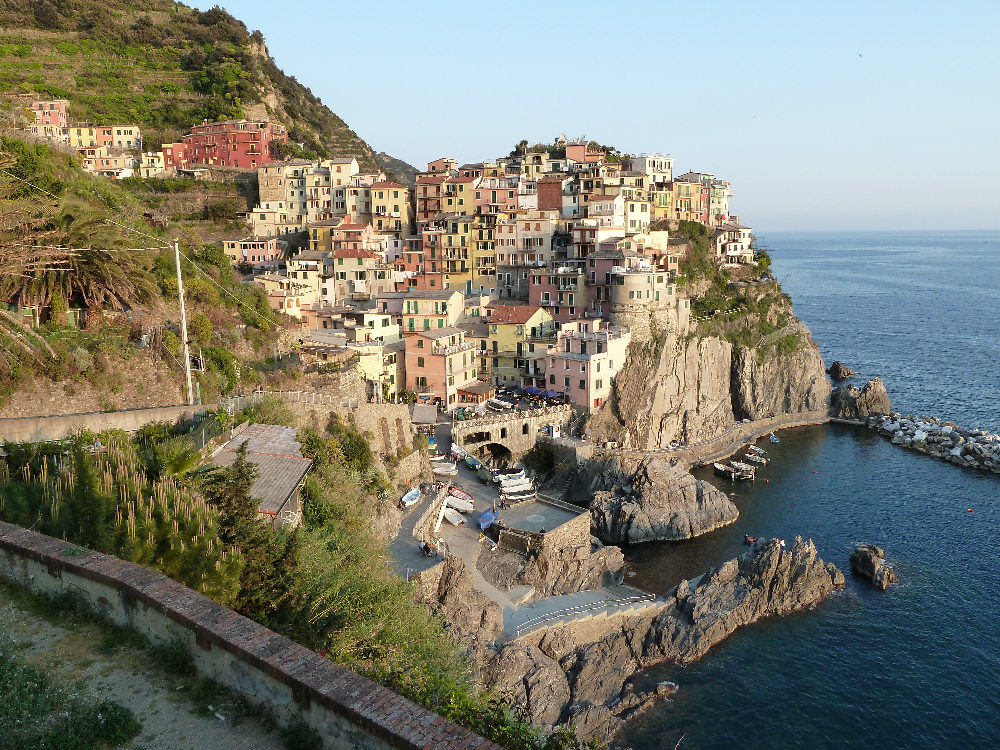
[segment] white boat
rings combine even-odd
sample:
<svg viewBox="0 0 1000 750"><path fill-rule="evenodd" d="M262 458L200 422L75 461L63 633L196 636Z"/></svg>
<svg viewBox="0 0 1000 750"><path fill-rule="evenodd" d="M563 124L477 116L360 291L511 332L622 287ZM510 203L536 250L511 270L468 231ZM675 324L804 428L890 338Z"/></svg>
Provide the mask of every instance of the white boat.
<svg viewBox="0 0 1000 750"><path fill-rule="evenodd" d="M446 506L443 514L445 519L454 526L464 525L466 522L460 512L453 508Z"/></svg>
<svg viewBox="0 0 1000 750"><path fill-rule="evenodd" d="M514 405L509 402L493 398L490 398L486 403L487 408L497 411L506 411L512 409Z"/></svg>
<svg viewBox="0 0 1000 750"><path fill-rule="evenodd" d="M747 446L748 450L760 456L766 456L766 451L762 448L758 446L752 444Z"/></svg>
<svg viewBox="0 0 1000 750"><path fill-rule="evenodd" d="M453 463L449 464L438 464L433 469L434 474L445 476L453 476L458 474L457 464Z"/></svg>
<svg viewBox="0 0 1000 750"><path fill-rule="evenodd" d="M446 499L446 502L449 507L457 510L462 513L466 513L471 511L475 508L473 502L457 497L449 495Z"/></svg>
<svg viewBox="0 0 1000 750"><path fill-rule="evenodd" d="M419 501L420 495L420 491L417 487L410 490L402 496L401 503L403 507L409 507Z"/></svg>
<svg viewBox="0 0 1000 750"><path fill-rule="evenodd" d="M433 463L449 462L449 457L445 454L437 454L429 456L429 460Z"/></svg>
<svg viewBox="0 0 1000 750"><path fill-rule="evenodd" d="M469 493L462 489L457 487L450 487L448 491L448 495L470 502L474 502L474 497Z"/></svg>
<svg viewBox="0 0 1000 750"><path fill-rule="evenodd" d="M767 459L763 456L753 453L748 452L745 456L746 460L760 465L766 465Z"/></svg>
<svg viewBox="0 0 1000 750"><path fill-rule="evenodd" d="M459 458L463 458L469 455L467 450L456 443L452 443L450 451L459 457Z"/></svg>
<svg viewBox="0 0 1000 750"><path fill-rule="evenodd" d="M506 498L509 503L517 503L529 499L533 499L537 496L535 490L525 490L510 494L506 494Z"/></svg>
<svg viewBox="0 0 1000 750"><path fill-rule="evenodd" d="M500 480L500 488L505 491L510 491L517 488L524 487L531 487L533 484L531 479L525 477L511 480Z"/></svg>
<svg viewBox="0 0 1000 750"><path fill-rule="evenodd" d="M712 464L716 474L720 476L724 476L732 480L735 479L736 471L734 468L716 462Z"/></svg>
<svg viewBox="0 0 1000 750"><path fill-rule="evenodd" d="M754 471L755 467L749 464L738 461L731 460L730 463L731 466L738 471Z"/></svg>
<svg viewBox="0 0 1000 750"><path fill-rule="evenodd" d="M515 472L503 473L498 473L494 474L495 480L499 482L510 482L526 478L525 477L524 470L522 469Z"/></svg>

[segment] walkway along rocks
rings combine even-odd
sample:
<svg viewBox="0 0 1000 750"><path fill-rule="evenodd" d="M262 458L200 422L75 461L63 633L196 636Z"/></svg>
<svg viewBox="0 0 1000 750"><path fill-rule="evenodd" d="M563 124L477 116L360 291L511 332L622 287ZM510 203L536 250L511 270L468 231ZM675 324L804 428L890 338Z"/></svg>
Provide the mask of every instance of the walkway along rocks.
<svg viewBox="0 0 1000 750"><path fill-rule="evenodd" d="M600 613L551 628L536 630L501 647L485 668L485 683L525 708L534 721L546 725L574 721L581 736L609 740L620 731L623 721L659 700L669 689L637 690L631 679L642 669L663 662L692 663L737 629L764 617L786 614L815 605L844 583L843 574L832 564L821 561L812 542L798 539L786 550L776 538L754 546L743 555L705 573L696 583L682 582L652 606L632 616Z"/></svg>

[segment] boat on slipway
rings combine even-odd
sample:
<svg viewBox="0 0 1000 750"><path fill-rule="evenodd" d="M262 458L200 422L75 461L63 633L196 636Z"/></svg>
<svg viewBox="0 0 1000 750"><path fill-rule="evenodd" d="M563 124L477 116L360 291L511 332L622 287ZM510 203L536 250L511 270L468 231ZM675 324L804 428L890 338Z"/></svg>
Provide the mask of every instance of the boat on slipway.
<svg viewBox="0 0 1000 750"><path fill-rule="evenodd" d="M410 507L419 501L420 497L420 492L419 488L413 488L402 496L400 502L403 507Z"/></svg>
<svg viewBox="0 0 1000 750"><path fill-rule="evenodd" d="M467 500L450 494L446 499L447 506L463 513L471 512L474 508L474 504L471 500Z"/></svg>
<svg viewBox="0 0 1000 750"><path fill-rule="evenodd" d="M443 463L437 464L433 467L433 473L437 475L446 476L453 476L458 473L457 464L453 463Z"/></svg>
<svg viewBox="0 0 1000 750"><path fill-rule="evenodd" d="M453 525L457 526L466 524L465 519L459 511L453 508L445 506L443 515L446 520Z"/></svg>

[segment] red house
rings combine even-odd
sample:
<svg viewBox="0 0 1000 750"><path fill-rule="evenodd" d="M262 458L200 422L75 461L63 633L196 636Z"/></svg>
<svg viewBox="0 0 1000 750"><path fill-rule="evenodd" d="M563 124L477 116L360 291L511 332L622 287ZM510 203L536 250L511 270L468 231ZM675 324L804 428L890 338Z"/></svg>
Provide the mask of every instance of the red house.
<svg viewBox="0 0 1000 750"><path fill-rule="evenodd" d="M191 133L182 138L187 150L187 160L189 164L201 164L250 169L280 160L275 144L288 141L287 132L283 125L262 121L233 120L211 123L206 121L193 127Z"/></svg>

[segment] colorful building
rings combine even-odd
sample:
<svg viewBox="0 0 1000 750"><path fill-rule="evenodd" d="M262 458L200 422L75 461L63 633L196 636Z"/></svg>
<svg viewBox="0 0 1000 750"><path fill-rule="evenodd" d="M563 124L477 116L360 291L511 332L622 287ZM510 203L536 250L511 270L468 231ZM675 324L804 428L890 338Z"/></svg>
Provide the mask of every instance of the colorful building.
<svg viewBox="0 0 1000 750"><path fill-rule="evenodd" d="M428 403L441 403L450 411L459 404L458 395L459 389L470 386L476 379L476 367L475 344L465 340L465 332L454 326L419 331L405 337L405 366L406 388L416 393L418 400Z"/></svg>
<svg viewBox="0 0 1000 750"><path fill-rule="evenodd" d="M265 121L232 120L210 123L205 119L202 124L193 126L190 134L184 136L183 141L187 146L188 163L252 169L280 160L277 143L286 143L288 138L285 126Z"/></svg>
<svg viewBox="0 0 1000 750"><path fill-rule="evenodd" d="M548 349L546 367L547 387L551 390L564 393L572 404L584 411L591 412L597 410L610 395L614 377L624 364L628 346L632 336L628 329L610 327L603 319L588 320L578 320L564 324L558 332L555 344Z"/></svg>
<svg viewBox="0 0 1000 750"><path fill-rule="evenodd" d="M528 385L533 385L534 378L544 376L545 358L549 344L555 341L555 329L552 315L545 308L529 305L496 305L488 308L485 322L488 327L485 350L481 352L482 364L494 384L521 386L525 378L529 379Z"/></svg>
<svg viewBox="0 0 1000 750"><path fill-rule="evenodd" d="M464 311L464 296L461 291L446 289L442 290L413 290L406 293L403 300L402 321L404 335L416 332L453 327L462 318Z"/></svg>

